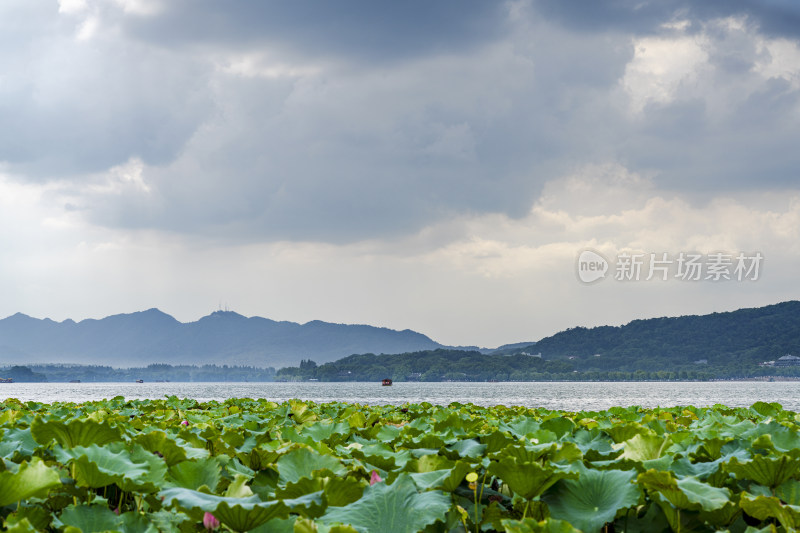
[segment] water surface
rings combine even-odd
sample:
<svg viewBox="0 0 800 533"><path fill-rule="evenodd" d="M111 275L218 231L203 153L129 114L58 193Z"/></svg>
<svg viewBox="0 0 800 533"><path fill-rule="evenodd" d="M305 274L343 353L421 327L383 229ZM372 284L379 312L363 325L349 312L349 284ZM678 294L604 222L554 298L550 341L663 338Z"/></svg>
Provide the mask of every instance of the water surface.
<svg viewBox="0 0 800 533"><path fill-rule="evenodd" d="M51 403L57 401L79 402L109 399L115 396L123 396L128 399L159 399L172 395L205 401L232 398L263 398L279 402L293 398L321 402L337 401L370 404L394 404L427 402L444 405L454 402L484 405L514 405L566 410L600 410L615 406L637 405L647 407L684 405L707 406L719 403L731 406L749 406L758 401L777 402L787 409L800 412L800 382L534 382L472 383L396 383L389 388L377 383L354 382L342 383L155 383L22 383L0 384L0 399L10 398Z"/></svg>

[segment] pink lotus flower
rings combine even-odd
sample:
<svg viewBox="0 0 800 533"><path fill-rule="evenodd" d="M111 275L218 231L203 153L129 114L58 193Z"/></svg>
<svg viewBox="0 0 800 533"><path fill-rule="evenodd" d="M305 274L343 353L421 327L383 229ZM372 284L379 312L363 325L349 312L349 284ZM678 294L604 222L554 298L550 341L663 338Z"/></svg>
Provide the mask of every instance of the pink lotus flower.
<svg viewBox="0 0 800 533"><path fill-rule="evenodd" d="M184 426L188 426L189 424L189 422L187 420L183 420L180 424Z"/></svg>
<svg viewBox="0 0 800 533"><path fill-rule="evenodd" d="M371 474L370 482L370 486L382 481L382 478L381 478L376 470L373 470Z"/></svg>
<svg viewBox="0 0 800 533"><path fill-rule="evenodd" d="M220 527L220 523L218 519L212 514L208 512L205 512L203 518L203 524L206 529L210 531L216 530Z"/></svg>

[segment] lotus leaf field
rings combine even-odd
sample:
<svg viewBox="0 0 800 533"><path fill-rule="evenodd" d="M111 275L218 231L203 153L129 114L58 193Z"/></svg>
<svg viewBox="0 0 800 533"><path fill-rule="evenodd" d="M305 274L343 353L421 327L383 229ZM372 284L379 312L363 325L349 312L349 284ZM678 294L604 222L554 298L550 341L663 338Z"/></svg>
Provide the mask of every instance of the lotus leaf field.
<svg viewBox="0 0 800 533"><path fill-rule="evenodd" d="M410 532L505 531L511 533L548 532L793 531L800 526L800 416L775 404L758 403L749 408L708 407L614 408L600 412L567 412L497 406L408 404L403 407L242 399L206 403L176 398L129 401L119 397L98 402L45 404L7 400L0 403L0 517L5 531L127 532L238 531L289 532Z"/></svg>

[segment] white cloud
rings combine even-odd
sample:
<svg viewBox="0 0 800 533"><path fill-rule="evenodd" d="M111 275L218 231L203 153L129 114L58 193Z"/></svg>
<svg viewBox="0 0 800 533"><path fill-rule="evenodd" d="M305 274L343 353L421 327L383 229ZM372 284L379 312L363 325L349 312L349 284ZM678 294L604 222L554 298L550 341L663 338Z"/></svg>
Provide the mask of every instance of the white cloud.
<svg viewBox="0 0 800 533"><path fill-rule="evenodd" d="M709 45L704 38L695 36L678 36L676 37L649 37L635 38L633 42L635 53L633 60L627 65L622 84L630 96L630 108L635 113L640 113L648 103L666 104L673 101L681 87L696 82L700 70L709 58L705 48Z"/></svg>
<svg viewBox="0 0 800 533"><path fill-rule="evenodd" d="M69 14L73 14L80 13L88 9L88 4L87 0L58 0L59 8L59 13Z"/></svg>

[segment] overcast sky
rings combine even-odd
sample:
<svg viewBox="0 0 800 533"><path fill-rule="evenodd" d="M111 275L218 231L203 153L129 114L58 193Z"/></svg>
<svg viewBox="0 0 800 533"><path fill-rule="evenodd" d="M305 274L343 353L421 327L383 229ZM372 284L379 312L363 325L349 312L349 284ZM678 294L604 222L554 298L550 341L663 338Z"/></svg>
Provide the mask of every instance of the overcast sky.
<svg viewBox="0 0 800 533"><path fill-rule="evenodd" d="M538 339L569 327L624 323L639 318L724 311L800 298L800 4L794 0L609 1L605 2L442 0L305 2L173 0L3 0L0 11L0 317L20 312L54 320L93 318L157 307L183 321L193 321L223 305L243 314L301 322L316 320L415 329L442 343L487 346ZM620 254L679 253L763 255L757 280L644 280L616 281L614 260ZM610 260L608 277L590 285L578 281L577 255L588 247Z"/></svg>

